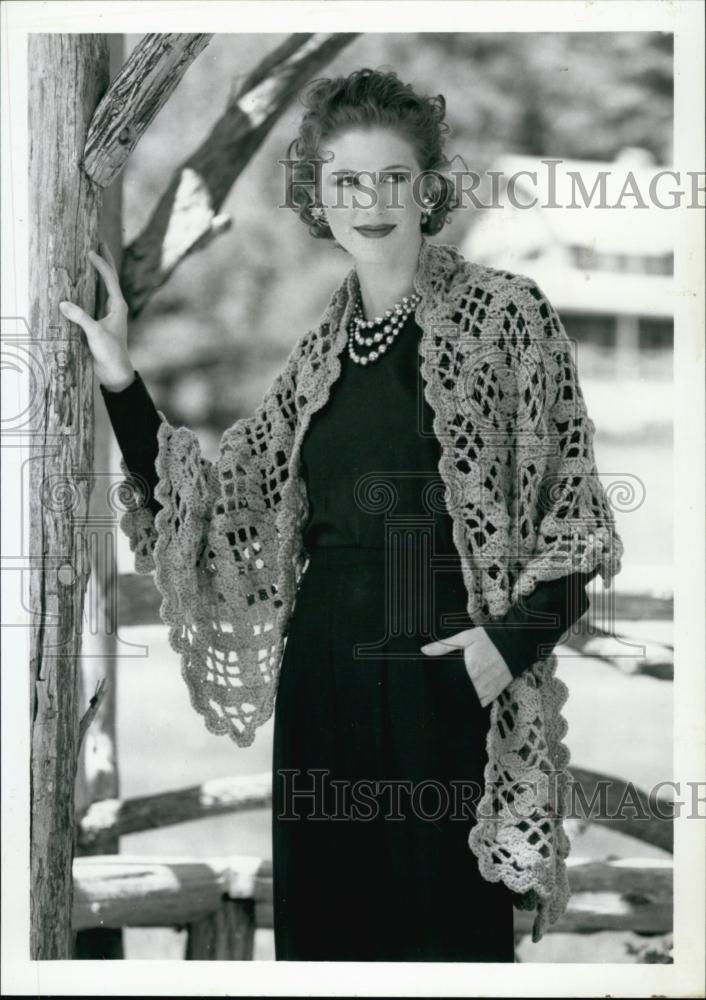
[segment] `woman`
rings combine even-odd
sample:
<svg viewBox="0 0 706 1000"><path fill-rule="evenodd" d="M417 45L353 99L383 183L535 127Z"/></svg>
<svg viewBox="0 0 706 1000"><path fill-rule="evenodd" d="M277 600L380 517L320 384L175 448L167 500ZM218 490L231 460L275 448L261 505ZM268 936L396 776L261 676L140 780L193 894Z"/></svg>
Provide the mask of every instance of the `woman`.
<svg viewBox="0 0 706 1000"><path fill-rule="evenodd" d="M554 675L553 645L588 607L585 585L599 571L607 585L619 568L620 543L593 462L592 433L561 323L531 279L471 264L453 248L429 243L454 207L443 151L445 99L420 97L393 74L362 69L345 78L314 81L297 139L290 181L292 202L313 236L333 240L355 264L314 329L301 337L256 413L224 432L218 462L205 461L191 432L174 429L155 409L127 351L126 313L113 261L90 254L110 293L109 314L98 323L69 303L63 311L84 329L128 473L141 501L122 518L141 572L154 572L172 645L180 654L193 703L211 729L247 746L275 708L273 759L273 885L276 958L293 960L514 961L513 904L537 910L534 940L566 905L564 802L568 752L562 743L564 687ZM536 780L556 768L561 792L554 809ZM501 802L491 804L490 784L498 785Z"/></svg>

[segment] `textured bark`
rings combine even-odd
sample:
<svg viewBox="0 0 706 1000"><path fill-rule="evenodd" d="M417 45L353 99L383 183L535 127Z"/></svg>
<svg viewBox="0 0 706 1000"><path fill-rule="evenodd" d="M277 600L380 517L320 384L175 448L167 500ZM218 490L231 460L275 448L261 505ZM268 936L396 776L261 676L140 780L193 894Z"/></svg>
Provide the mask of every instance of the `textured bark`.
<svg viewBox="0 0 706 1000"><path fill-rule="evenodd" d="M193 61L208 44L213 36L209 34L165 34L146 34L124 64L97 108L90 126L82 166L89 177L104 189L113 182L149 125L166 102Z"/></svg>
<svg viewBox="0 0 706 1000"><path fill-rule="evenodd" d="M80 745L75 787L75 813L81 816L90 804L117 797L120 793L116 741L116 709L117 651L115 609L117 569L116 561L117 521L112 486L116 480L112 470L117 470L116 447L106 410L96 384L94 391L95 424L94 445L94 478L96 484L90 498L88 536L92 570L86 598L85 623L79 674L79 711L85 711L81 720ZM82 930L75 935L73 958L88 959L120 959L124 957L122 929ZM119 267L122 251L122 186L119 178L105 193L101 214L101 232ZM111 80L120 73L124 58L124 35L112 34L108 36ZM97 278L97 315L105 315L107 295L102 279ZM102 843L102 852L118 854L120 847L118 834L114 833ZM91 846L78 841L74 850L79 854L96 852ZM93 706L95 691L103 692L97 705Z"/></svg>
<svg viewBox="0 0 706 1000"><path fill-rule="evenodd" d="M30 324L43 400L34 425L30 471L31 633L30 692L31 756L31 911L30 954L32 959L62 959L71 958L72 862L74 831L74 786L78 747L77 675L85 587L90 570L82 537L92 484L93 442L93 372L82 332L62 317L56 305L67 298L93 314L96 279L85 254L96 245L102 192L78 169L90 120L109 80L107 36L96 34L29 34L29 44Z"/></svg>

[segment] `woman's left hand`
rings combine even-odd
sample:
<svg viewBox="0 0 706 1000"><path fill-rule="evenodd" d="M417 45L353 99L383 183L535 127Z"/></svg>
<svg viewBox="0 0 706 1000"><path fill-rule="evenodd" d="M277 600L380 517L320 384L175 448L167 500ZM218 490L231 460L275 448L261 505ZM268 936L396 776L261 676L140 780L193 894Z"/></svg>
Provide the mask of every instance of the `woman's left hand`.
<svg viewBox="0 0 706 1000"><path fill-rule="evenodd" d="M420 648L422 652L430 656L446 654L453 648L463 647L463 655L466 668L482 706L485 707L492 702L513 679L512 673L485 630L481 625L471 629L464 630L443 640L434 641Z"/></svg>

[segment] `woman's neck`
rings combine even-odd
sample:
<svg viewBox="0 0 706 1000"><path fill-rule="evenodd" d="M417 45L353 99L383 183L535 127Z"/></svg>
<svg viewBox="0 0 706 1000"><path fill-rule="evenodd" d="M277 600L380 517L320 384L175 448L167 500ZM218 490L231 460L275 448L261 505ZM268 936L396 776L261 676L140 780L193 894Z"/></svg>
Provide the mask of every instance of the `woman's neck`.
<svg viewBox="0 0 706 1000"><path fill-rule="evenodd" d="M391 308L404 297L414 294L414 280L417 270L421 240L417 245L411 247L411 252L398 256L394 261L384 262L357 261L355 266L360 288L364 314L369 319L382 315L386 309Z"/></svg>

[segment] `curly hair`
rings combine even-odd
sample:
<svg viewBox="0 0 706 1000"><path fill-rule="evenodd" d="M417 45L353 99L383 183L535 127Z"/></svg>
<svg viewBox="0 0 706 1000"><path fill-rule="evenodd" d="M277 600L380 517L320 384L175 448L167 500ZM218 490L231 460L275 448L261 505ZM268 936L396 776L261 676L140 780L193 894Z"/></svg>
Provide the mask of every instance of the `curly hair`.
<svg viewBox="0 0 706 1000"><path fill-rule="evenodd" d="M430 212L421 223L422 233L434 235L450 220L449 213L459 205L451 181L439 172L450 165L444 151L445 135L451 130L445 121L446 103L442 94L429 97L417 95L410 84L402 84L395 71L385 72L363 67L344 77L314 79L299 97L307 109L301 121L297 137L288 146L287 204L295 210L313 237L334 240L332 233L327 223L311 214L316 201L312 195L312 182L316 172L314 161L322 161L322 141L351 127L382 125L391 126L411 142L424 175L429 178L436 189Z"/></svg>

